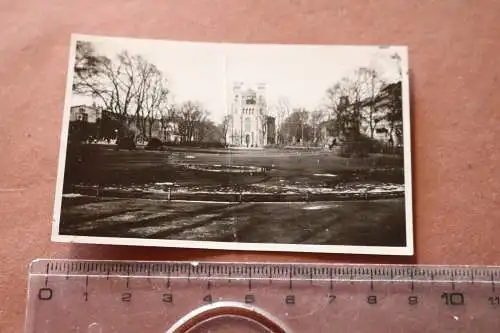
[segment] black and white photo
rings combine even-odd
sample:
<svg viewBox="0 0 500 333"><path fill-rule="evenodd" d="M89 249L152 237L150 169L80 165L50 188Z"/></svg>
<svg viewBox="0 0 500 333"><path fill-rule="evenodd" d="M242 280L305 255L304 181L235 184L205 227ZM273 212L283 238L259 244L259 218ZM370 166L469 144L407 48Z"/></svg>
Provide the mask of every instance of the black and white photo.
<svg viewBox="0 0 500 333"><path fill-rule="evenodd" d="M52 237L53 241L68 242L243 250L404 255L413 255L410 112L407 47L401 46L305 45L214 43L169 41L81 35L73 35L71 40Z"/></svg>

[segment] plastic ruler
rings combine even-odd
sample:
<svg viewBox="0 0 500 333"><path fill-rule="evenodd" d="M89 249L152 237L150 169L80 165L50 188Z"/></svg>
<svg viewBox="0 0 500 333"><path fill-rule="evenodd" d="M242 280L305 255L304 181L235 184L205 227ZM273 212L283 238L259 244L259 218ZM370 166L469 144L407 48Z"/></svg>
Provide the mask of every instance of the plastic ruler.
<svg viewBox="0 0 500 333"><path fill-rule="evenodd" d="M500 328L500 267L458 267L378 265L259 263L75 261L71 260L37 260L30 265L26 326L26 332L46 333L83 332L95 333L110 332L178 332L239 332L301 332L498 332Z"/></svg>

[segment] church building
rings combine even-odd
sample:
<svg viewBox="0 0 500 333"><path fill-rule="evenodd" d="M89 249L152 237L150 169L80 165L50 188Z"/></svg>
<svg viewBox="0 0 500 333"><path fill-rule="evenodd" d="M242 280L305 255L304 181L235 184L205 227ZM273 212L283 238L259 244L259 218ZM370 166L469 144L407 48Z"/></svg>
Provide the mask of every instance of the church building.
<svg viewBox="0 0 500 333"><path fill-rule="evenodd" d="M234 146L251 148L252 147L262 147L268 144L268 124L267 109L265 93L266 88L264 84L259 84L255 87L244 87L243 83L236 81L233 85L231 100L229 123L227 134L227 141L229 145Z"/></svg>

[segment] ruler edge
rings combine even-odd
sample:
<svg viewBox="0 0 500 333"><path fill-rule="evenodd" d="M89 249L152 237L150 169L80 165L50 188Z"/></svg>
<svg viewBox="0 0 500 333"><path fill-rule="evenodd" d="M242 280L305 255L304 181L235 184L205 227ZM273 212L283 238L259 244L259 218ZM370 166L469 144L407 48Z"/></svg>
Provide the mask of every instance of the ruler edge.
<svg viewBox="0 0 500 333"><path fill-rule="evenodd" d="M462 269L500 269L500 265L460 264L406 264L372 263L355 263L333 262L324 262L320 261L312 262L307 261L297 262L273 261L223 261L201 260L139 260L123 259L125 260L101 259L55 258L35 258L29 264L29 273L31 274L33 266L40 263L64 262L85 263L105 263L128 264L163 264L190 265L194 266L201 265L219 265L264 266L307 266L312 267L316 266L323 267L337 267L341 266L348 267L360 267L387 268L392 267L407 268Z"/></svg>
<svg viewBox="0 0 500 333"><path fill-rule="evenodd" d="M277 266L286 268L295 267L307 267L330 268L340 267L347 268L384 269L409 269L415 271L419 269L426 270L447 270L452 272L458 272L463 271L468 272L472 272L480 270L485 271L490 271L495 277L500 278L500 265L449 265L427 264L395 264L373 263L346 263L338 262L334 263L328 262L293 262L271 261L264 262L254 261L245 262L233 261L190 260L169 260L165 261L161 260L122 260L100 259L95 260L89 259L70 259L59 258L55 259L45 258L39 258L31 261L29 265L28 276L33 276L42 275L51 276L55 275L48 272L44 274L39 272L33 272L34 265L57 263L87 263L110 264L135 265L141 264L146 265L158 265L162 264L167 265L183 265L196 267L200 265L243 266L269 266L267 267ZM131 275L130 277L135 278L140 277L140 275ZM126 276L117 273L115 277ZM92 276L99 274L81 274ZM457 283L464 282L463 280L456 280ZM452 280L443 280L447 282ZM363 280L355 280L360 282ZM484 279L483 282L488 282Z"/></svg>
<svg viewBox="0 0 500 333"><path fill-rule="evenodd" d="M91 259L63 258L39 258L32 260L29 264L29 271L26 289L27 296L26 299L24 321L24 332L28 332L32 325L30 318L32 314L31 304L35 293L30 287L32 278L38 277L45 274L36 274L31 272L34 265L46 263L96 263L135 264L143 264L190 265L194 266L201 265L214 265L265 266L272 266L291 267L295 266L310 267L322 267L326 268L345 267L383 268L428 269L445 269L453 271L463 269L471 271L479 269L497 271L496 277L500 277L500 265L448 265L426 264L396 264L374 263L311 262L285 262L271 261L265 262L253 261L249 262L227 261L195 260L184 260L180 261L170 260L166 261L160 260L122 260L100 259L95 260ZM131 275L130 278L144 278L147 276L135 275ZM456 280L455 283L467 283L471 280ZM449 283L451 280L436 280L435 282ZM355 280L356 283L367 283L367 280ZM424 283L429 282L424 280L414 280L418 283ZM394 282L407 282L410 280L394 280ZM116 278L121 278L127 275L115 275ZM374 280L378 282L388 282L384 280ZM200 277L199 280L206 279L206 277ZM488 283L484 279L481 283ZM46 276L52 276L49 272ZM81 274L83 275L94 276L87 274Z"/></svg>

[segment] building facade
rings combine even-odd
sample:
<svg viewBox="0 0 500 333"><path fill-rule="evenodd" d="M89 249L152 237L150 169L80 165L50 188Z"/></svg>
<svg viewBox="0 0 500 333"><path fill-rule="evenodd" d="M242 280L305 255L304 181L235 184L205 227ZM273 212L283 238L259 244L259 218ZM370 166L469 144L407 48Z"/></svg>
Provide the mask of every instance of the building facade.
<svg viewBox="0 0 500 333"><path fill-rule="evenodd" d="M326 145L330 145L334 142L340 142L344 140L347 133L358 133L364 136L375 140L388 146L398 147L403 145L403 136L402 105L400 100L401 92L401 82L396 82L385 86L375 98L362 100L356 103L351 102L347 96L342 96L338 107L345 108L343 114L348 115L341 123L335 117L326 121L321 122L318 127L319 133L318 140L322 146Z"/></svg>
<svg viewBox="0 0 500 333"><path fill-rule="evenodd" d="M259 84L255 87L245 87L240 81L233 84L230 109L229 123L227 137L227 142L230 146L245 147L262 147L268 144L268 131L269 123L267 113L268 113L265 94L266 90L265 84Z"/></svg>
<svg viewBox="0 0 500 333"><path fill-rule="evenodd" d="M105 110L95 105L78 105L70 107L70 130L84 130L87 136L92 137L97 140L106 139L116 139L118 135L126 133L133 134L137 142L146 142L149 136L157 138L165 142L171 142L176 143L180 141L178 126L176 122L163 119L147 119L130 117L126 117ZM145 132L146 136L141 136L140 126Z"/></svg>
<svg viewBox="0 0 500 333"><path fill-rule="evenodd" d="M362 109L364 117L364 123L361 129L366 136L373 136L374 139L391 145L398 146L403 145L403 134L401 82L394 82L383 87L373 103L374 112L371 113L371 118L372 124L370 124L370 112L371 110L369 102L365 102Z"/></svg>
<svg viewBox="0 0 500 333"><path fill-rule="evenodd" d="M70 107L70 122L80 121L82 122L95 124L101 117L101 110L95 106L80 105Z"/></svg>

